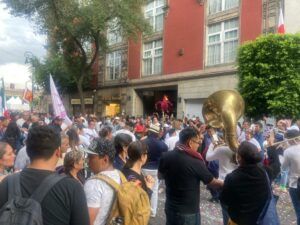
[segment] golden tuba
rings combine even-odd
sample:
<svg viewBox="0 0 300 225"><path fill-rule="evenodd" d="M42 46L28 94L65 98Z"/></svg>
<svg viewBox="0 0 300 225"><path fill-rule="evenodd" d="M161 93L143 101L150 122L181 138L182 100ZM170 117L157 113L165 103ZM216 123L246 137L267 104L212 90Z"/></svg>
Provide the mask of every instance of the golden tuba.
<svg viewBox="0 0 300 225"><path fill-rule="evenodd" d="M228 145L232 151L236 152L238 147L237 126L237 122L239 118L243 115L245 106L244 100L238 92L233 90L222 90L216 92L212 94L205 100L202 111L203 117L206 123L215 128L223 129L224 133L225 141Z"/></svg>

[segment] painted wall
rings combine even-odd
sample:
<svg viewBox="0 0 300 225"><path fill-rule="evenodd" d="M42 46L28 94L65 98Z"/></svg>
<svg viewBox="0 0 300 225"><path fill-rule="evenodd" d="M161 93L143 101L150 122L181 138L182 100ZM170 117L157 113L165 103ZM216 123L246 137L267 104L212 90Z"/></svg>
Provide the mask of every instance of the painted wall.
<svg viewBox="0 0 300 225"><path fill-rule="evenodd" d="M262 32L262 20L263 22L262 13L262 1L264 0L250 0L252 1L246 0L241 0L240 31L240 43L247 41L256 39Z"/></svg>
<svg viewBox="0 0 300 225"><path fill-rule="evenodd" d="M128 43L128 78L131 79L135 79L140 78L141 70L141 58L142 60L141 51L142 46L141 41L141 39L139 39L135 41L134 40L130 40Z"/></svg>
<svg viewBox="0 0 300 225"><path fill-rule="evenodd" d="M169 0L169 8L165 18L164 35L163 42L164 40L163 51L163 74L175 73L194 70L198 70L203 68L203 49L204 27L204 5L200 5L197 0Z"/></svg>

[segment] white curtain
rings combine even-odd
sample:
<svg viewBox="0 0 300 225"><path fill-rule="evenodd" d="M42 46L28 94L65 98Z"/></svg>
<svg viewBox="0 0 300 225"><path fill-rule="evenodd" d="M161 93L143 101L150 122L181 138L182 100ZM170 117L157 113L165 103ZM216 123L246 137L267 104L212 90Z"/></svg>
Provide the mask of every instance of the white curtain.
<svg viewBox="0 0 300 225"><path fill-rule="evenodd" d="M225 0L225 10L233 8L238 7L239 3L239 0Z"/></svg>

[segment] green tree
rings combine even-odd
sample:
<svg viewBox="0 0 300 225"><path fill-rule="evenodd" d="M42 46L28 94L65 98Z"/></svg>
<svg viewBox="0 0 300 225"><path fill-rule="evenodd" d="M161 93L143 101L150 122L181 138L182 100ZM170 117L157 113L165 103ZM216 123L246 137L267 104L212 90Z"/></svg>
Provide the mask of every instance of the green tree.
<svg viewBox="0 0 300 225"><path fill-rule="evenodd" d="M45 59L41 60L33 56L30 60L31 68L34 75L34 83L43 88L46 93L50 94L50 85L49 74L51 74L56 84L56 86L60 93L74 93L77 89L76 82L74 79L74 77L69 74L67 69L64 65L64 61L61 55L53 54ZM89 79L85 79L83 85L83 89L89 88Z"/></svg>
<svg viewBox="0 0 300 225"><path fill-rule="evenodd" d="M58 60L62 60L62 64L58 63L62 70L59 69L60 77L68 76L67 80L75 83L81 100L81 111L85 112L84 101L83 84L91 75L92 66L97 59L99 50L104 51L107 49L107 43L106 32L109 26L112 26L111 20L117 21L112 25L119 27L122 32L122 36L126 38L136 38L140 33L149 29L148 25L141 10L145 0L48 0L3 0L13 15L25 17L33 21L37 26L39 32L47 35L48 39L48 58L45 63L51 62L50 68Z"/></svg>
<svg viewBox="0 0 300 225"><path fill-rule="evenodd" d="M271 34L270 35L262 36L251 42L249 42L240 47L238 57L239 90L245 101L246 105L246 115L253 118L258 118L264 115L271 115L277 117L300 118L300 34L293 35L289 34L285 35Z"/></svg>

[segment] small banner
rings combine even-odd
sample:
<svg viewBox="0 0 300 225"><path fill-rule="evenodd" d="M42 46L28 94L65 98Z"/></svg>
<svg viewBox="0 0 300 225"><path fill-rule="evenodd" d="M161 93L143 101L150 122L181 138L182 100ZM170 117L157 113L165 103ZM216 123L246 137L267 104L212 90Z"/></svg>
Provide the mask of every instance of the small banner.
<svg viewBox="0 0 300 225"><path fill-rule="evenodd" d="M24 91L23 98L24 101L28 103L32 102L33 98L33 94L31 90L30 90L26 87Z"/></svg>
<svg viewBox="0 0 300 225"><path fill-rule="evenodd" d="M72 125L72 121L68 118L65 108L58 93L55 85L51 75L50 76L50 85L51 95L53 106L55 116L58 116L64 119L64 123L65 123L68 125Z"/></svg>

